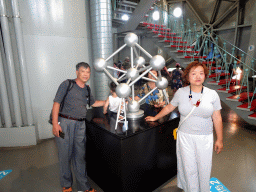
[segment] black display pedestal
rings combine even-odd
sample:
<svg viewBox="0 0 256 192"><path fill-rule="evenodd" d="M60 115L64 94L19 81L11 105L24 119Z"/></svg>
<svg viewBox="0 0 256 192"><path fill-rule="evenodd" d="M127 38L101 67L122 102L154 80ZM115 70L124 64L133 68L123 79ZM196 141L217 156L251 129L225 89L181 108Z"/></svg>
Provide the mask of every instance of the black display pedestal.
<svg viewBox="0 0 256 192"><path fill-rule="evenodd" d="M173 119L166 116L162 123L156 122L145 122L144 117L135 121L129 120L128 123L128 131L123 132L120 123L117 130L115 130L115 115L103 116L101 108L95 108L88 111L86 125L87 123L87 131L86 158L88 175L95 183L106 192L110 191L127 192L134 192L138 191L149 192L154 190L176 175L177 173L176 146L176 142L173 136L173 129L177 128L179 122L179 118L176 112L172 113ZM145 112L145 117L147 115L149 108Z"/></svg>

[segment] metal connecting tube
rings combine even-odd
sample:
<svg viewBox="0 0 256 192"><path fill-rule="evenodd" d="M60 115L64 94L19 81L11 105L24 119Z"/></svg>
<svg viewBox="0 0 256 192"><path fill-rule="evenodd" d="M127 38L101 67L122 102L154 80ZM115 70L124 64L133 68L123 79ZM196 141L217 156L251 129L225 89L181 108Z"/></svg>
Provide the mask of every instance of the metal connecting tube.
<svg viewBox="0 0 256 192"><path fill-rule="evenodd" d="M9 28L8 20L6 15L7 15L5 2L4 0L0 0L1 22L3 36L5 52L6 53L7 63L10 81L11 90L12 94L13 102L14 109L15 123L17 127L21 127L22 125L22 120L20 106L18 91L16 76L14 64L13 55L12 50L10 33Z"/></svg>
<svg viewBox="0 0 256 192"><path fill-rule="evenodd" d="M2 59L1 52L0 55L0 92L2 101L3 111L5 126L6 128L10 128L12 125L11 119L11 115L10 110L8 97L7 92L5 77L4 72ZM0 124L1 127L2 123L2 121Z"/></svg>
<svg viewBox="0 0 256 192"><path fill-rule="evenodd" d="M24 49L23 37L22 32L21 21L19 12L19 8L18 1L16 0L12 0L12 6L13 14L16 16L13 16L15 29L16 37L18 52L19 59L20 63L21 74L24 96L26 112L28 125L32 125L33 123L32 111L29 84L27 71L25 54Z"/></svg>
<svg viewBox="0 0 256 192"><path fill-rule="evenodd" d="M141 103L147 96L148 96L152 93L158 88L156 87L149 92L137 102Z"/></svg>

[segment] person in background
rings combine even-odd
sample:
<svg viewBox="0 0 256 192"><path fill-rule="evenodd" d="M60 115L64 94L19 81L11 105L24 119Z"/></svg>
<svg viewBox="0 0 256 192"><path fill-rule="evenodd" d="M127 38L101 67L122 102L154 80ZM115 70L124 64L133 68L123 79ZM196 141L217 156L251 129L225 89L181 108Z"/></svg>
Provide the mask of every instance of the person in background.
<svg viewBox="0 0 256 192"><path fill-rule="evenodd" d="M125 70L129 69L131 66L129 58L130 57L126 57L122 65L124 69Z"/></svg>
<svg viewBox="0 0 256 192"><path fill-rule="evenodd" d="M229 67L229 71L230 75L234 76L235 74L236 76L236 69L234 67L234 62L230 64ZM240 56L236 56L234 59L234 61L238 62L236 63L236 67L240 67L241 56L240 58Z"/></svg>
<svg viewBox="0 0 256 192"><path fill-rule="evenodd" d="M157 108L164 107L166 104L165 100L164 102L164 97L163 90L160 90L156 89L156 90L152 92L149 96L145 98L145 103L146 103L153 106ZM155 82L151 81L148 81L148 82L144 84L140 90L138 95L135 98L136 101L140 100L143 97L149 92L156 87ZM151 70L151 73L155 75L157 78L158 74L157 71L153 70ZM148 74L148 78L151 79L155 80L155 79L149 72Z"/></svg>
<svg viewBox="0 0 256 192"><path fill-rule="evenodd" d="M75 83L72 88L68 93L64 101L62 110L60 113L60 105L69 86L69 81L67 80L61 83L56 94L52 110L52 126L53 124L52 132L55 137L56 145L57 143L59 161L60 169L60 182L63 192L71 192L72 190L73 179L71 169L71 162L77 182L77 188L79 192L94 192L95 190L91 188L88 179L86 169L85 155L86 127L85 119L87 110L87 104L93 107L99 107L104 105L105 101L95 101L92 95L89 86L85 84L90 78L91 71L89 66L86 62L81 62L76 65L76 72L77 78L73 80ZM59 137L61 132L65 134L64 138Z"/></svg>
<svg viewBox="0 0 256 192"><path fill-rule="evenodd" d="M176 150L178 171L177 178L177 186L187 192L210 192L210 187L209 182L211 174L213 147L213 129L214 127L217 137L214 146L215 151L219 154L223 148L223 129L221 113L221 106L220 99L216 91L208 88L203 85L203 83L207 77L208 73L207 67L203 64L197 61L194 61L187 66L184 73L184 78L190 85L179 89L174 96L171 102L165 107L155 116L148 116L144 119L147 121L155 121L172 112L177 106L180 113L180 121L177 133ZM191 116L187 115L192 111Z"/></svg>
<svg viewBox="0 0 256 192"><path fill-rule="evenodd" d="M123 65L122 67L122 62L119 60L117 64L117 67L122 70L124 70ZM122 75L124 74L121 72L119 72L118 77L118 78Z"/></svg>
<svg viewBox="0 0 256 192"><path fill-rule="evenodd" d="M120 72L116 70L115 69L113 74L114 78L118 79L119 75ZM120 68L118 68L116 63L114 63L113 66L114 68L118 69Z"/></svg>
<svg viewBox="0 0 256 192"><path fill-rule="evenodd" d="M237 60L236 66L236 68L234 63L232 63L230 64L229 69L230 76L233 76L230 78L235 79L239 81L238 84L240 84L240 80L242 79L243 71L243 65L241 63L241 56L236 56L235 59L236 62Z"/></svg>
<svg viewBox="0 0 256 192"><path fill-rule="evenodd" d="M108 110L109 107L109 111L113 113L117 113L118 111L120 102L122 98L119 98L116 93L116 84L113 82L111 82L110 85L110 90L111 94L107 99L103 107L103 113L106 114Z"/></svg>
<svg viewBox="0 0 256 192"><path fill-rule="evenodd" d="M161 74L168 79L169 78L171 78L171 75L168 70L166 66L163 66L165 67L161 70Z"/></svg>
<svg viewBox="0 0 256 192"><path fill-rule="evenodd" d="M173 94L175 94L177 90L183 86L182 78L183 74L183 72L180 68L180 64L178 63L176 63L175 67L177 68L171 72L171 89L173 90Z"/></svg>

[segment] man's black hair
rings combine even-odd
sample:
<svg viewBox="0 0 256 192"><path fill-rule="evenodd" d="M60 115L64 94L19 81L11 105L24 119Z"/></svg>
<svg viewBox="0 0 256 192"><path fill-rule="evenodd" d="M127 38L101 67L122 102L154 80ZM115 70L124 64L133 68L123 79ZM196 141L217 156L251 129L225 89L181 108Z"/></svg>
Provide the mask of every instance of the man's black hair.
<svg viewBox="0 0 256 192"><path fill-rule="evenodd" d="M84 62L81 62L77 64L76 67L76 71L78 71L80 67L84 67L85 69L89 68L90 70L90 68L89 64Z"/></svg>

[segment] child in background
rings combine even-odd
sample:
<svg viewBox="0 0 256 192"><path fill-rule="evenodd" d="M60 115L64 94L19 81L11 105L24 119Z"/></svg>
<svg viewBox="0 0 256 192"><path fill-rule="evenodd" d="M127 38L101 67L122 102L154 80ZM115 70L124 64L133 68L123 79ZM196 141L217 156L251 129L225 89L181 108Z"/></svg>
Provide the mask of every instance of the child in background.
<svg viewBox="0 0 256 192"><path fill-rule="evenodd" d="M119 108L119 103L120 105L121 98L118 97L116 93L116 84L113 82L110 83L110 88L111 94L107 99L104 106L103 107L103 113L106 114L107 112L108 107L109 105L109 110L114 113L117 113Z"/></svg>

